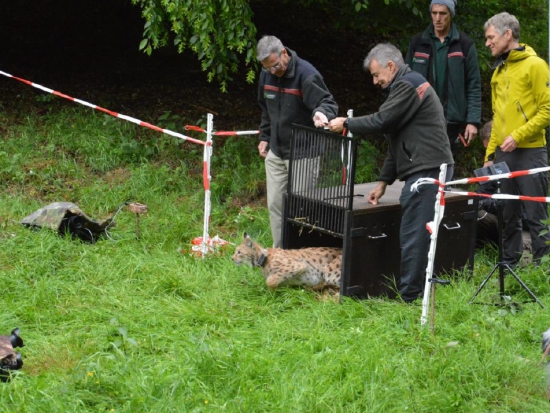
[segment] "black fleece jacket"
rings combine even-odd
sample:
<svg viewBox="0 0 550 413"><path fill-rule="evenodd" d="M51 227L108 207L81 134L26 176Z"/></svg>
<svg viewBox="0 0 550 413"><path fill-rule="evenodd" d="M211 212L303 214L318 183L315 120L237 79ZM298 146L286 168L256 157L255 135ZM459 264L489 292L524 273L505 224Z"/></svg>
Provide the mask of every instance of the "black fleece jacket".
<svg viewBox="0 0 550 413"><path fill-rule="evenodd" d="M387 98L376 113L369 115L349 119L349 129L354 135L384 133L388 143L388 152L379 179L390 185L398 178L403 181L410 174L429 169L438 168L443 163L450 165L454 164L446 132L446 123L441 103L435 91L426 80L419 74L410 70L409 65L403 65L398 71L394 78L386 89L389 93Z"/></svg>
<svg viewBox="0 0 550 413"><path fill-rule="evenodd" d="M287 48L286 49L291 59L284 76L280 78L268 72L262 71L259 82L258 95L258 102L262 110L259 140L268 142L271 150L279 157L283 159L288 159L290 155L290 143L293 123L314 128L313 117L316 111L320 111L326 115L329 121L335 117L338 111L338 107L332 95L325 84L321 75L313 65L302 59L293 51Z"/></svg>

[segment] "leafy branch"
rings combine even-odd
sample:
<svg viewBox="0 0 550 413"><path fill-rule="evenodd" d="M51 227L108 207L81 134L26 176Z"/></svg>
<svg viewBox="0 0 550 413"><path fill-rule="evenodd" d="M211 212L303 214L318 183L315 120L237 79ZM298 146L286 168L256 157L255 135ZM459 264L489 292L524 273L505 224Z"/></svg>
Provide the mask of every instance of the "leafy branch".
<svg viewBox="0 0 550 413"><path fill-rule="evenodd" d="M181 1L173 0L132 0L133 4L141 5L142 15L146 22L144 28L144 38L141 42L139 48L149 55L156 49L172 42L180 53L188 49L193 52L201 63L202 70L206 72L209 82L215 79L220 82L221 91L226 92L228 82L233 80L232 75L237 72L240 61L244 59L246 65L252 65L247 74L247 82L253 82L255 78L255 70L254 51L256 35L256 28L252 21L253 13L247 0L214 0L210 1L194 0Z"/></svg>

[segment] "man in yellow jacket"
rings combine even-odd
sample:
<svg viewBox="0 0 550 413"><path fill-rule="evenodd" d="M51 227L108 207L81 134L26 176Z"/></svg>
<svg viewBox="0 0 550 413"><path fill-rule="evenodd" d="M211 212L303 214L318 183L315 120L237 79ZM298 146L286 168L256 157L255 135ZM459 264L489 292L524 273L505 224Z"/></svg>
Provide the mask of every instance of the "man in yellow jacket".
<svg viewBox="0 0 550 413"><path fill-rule="evenodd" d="M491 50L492 56L496 57L495 70L491 79L492 97L493 125L491 136L487 147L484 167L494 162L505 162L511 171L524 170L548 166L548 155L546 145L545 129L550 122L549 68L547 63L537 56L536 52L528 45L519 43L520 26L516 17L505 12L491 17L484 25L486 41L485 45ZM525 202L525 213L532 241L532 250L534 263L538 263L542 257L550 252L550 234L548 230L548 207L546 203L514 200L505 200L503 211L503 260L513 268L519 264L522 252L522 235L521 202ZM548 174L545 172L511 179L503 179L501 183L502 194L548 197Z"/></svg>

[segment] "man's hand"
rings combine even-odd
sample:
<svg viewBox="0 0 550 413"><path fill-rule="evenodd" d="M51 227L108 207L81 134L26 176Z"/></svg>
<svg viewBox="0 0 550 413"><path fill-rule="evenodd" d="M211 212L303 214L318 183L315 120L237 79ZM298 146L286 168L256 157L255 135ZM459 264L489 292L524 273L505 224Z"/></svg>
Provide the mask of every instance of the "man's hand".
<svg viewBox="0 0 550 413"><path fill-rule="evenodd" d="M488 161L484 163L483 166L485 168L490 166L494 164L494 162L492 161Z"/></svg>
<svg viewBox="0 0 550 413"><path fill-rule="evenodd" d="M346 118L342 117L337 117L339 118L332 119L328 124L329 130L332 132L341 132L343 129L343 124Z"/></svg>
<svg viewBox="0 0 550 413"><path fill-rule="evenodd" d="M328 125L328 120L325 114L319 111L316 111L313 118L314 125L319 128L320 127L324 127Z"/></svg>
<svg viewBox="0 0 550 413"><path fill-rule="evenodd" d="M258 146L259 153L261 157L266 158L268 151L268 142L266 141L261 141Z"/></svg>
<svg viewBox="0 0 550 413"><path fill-rule="evenodd" d="M517 144L515 140L513 139L512 135L509 135L504 141L500 148L503 152L511 152L517 148Z"/></svg>
<svg viewBox="0 0 550 413"><path fill-rule="evenodd" d="M374 189L369 192L368 197L368 202L374 205L378 205L378 201L385 193L386 188L388 183L380 181Z"/></svg>
<svg viewBox="0 0 550 413"><path fill-rule="evenodd" d="M468 146L475 139L477 132L478 134L478 129L475 125L471 124L468 124L465 129L464 136Z"/></svg>

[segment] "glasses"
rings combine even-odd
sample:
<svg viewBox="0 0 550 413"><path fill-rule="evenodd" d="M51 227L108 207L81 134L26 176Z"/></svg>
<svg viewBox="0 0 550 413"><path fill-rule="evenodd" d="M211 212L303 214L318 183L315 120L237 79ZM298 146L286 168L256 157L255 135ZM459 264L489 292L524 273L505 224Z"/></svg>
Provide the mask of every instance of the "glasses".
<svg viewBox="0 0 550 413"><path fill-rule="evenodd" d="M267 72L273 72L278 70L282 67L282 63L280 60L278 63L270 67L262 67L262 71Z"/></svg>

